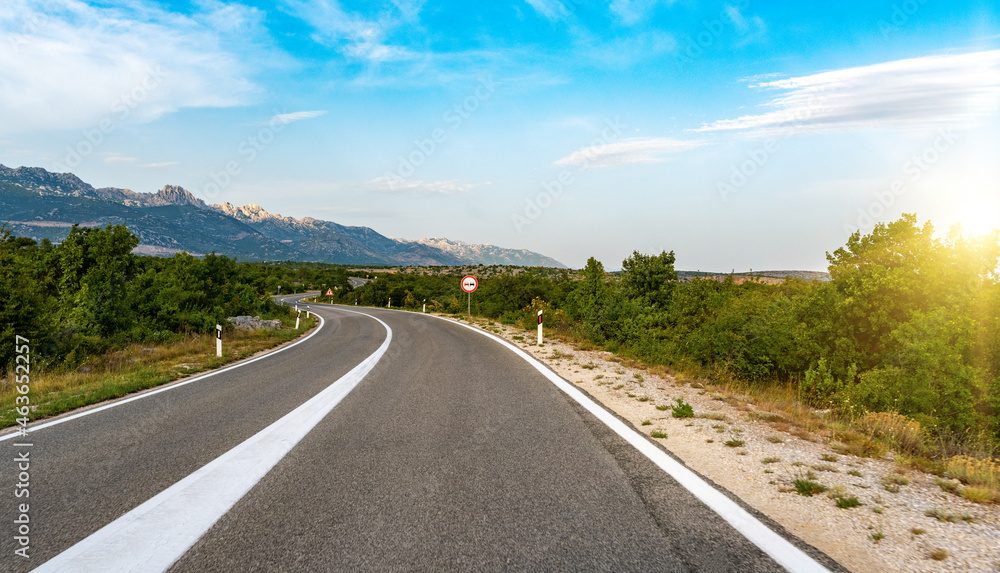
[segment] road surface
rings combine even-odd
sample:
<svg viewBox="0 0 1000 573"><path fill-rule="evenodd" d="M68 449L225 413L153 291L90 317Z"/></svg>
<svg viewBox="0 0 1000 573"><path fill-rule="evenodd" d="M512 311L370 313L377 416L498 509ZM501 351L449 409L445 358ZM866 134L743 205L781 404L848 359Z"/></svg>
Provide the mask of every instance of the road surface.
<svg viewBox="0 0 1000 573"><path fill-rule="evenodd" d="M313 306L326 322L310 339L255 362L178 387L34 431L25 438L1 440L0 473L4 481L0 519L10 525L20 514L14 492L16 443L30 442L30 560L15 556L14 526L3 538L0 571L42 570L301 571L469 570L780 571L778 563L597 418L557 388L540 371L498 343L463 326L424 315L390 310ZM833 570L838 567L811 547L805 551Z"/></svg>

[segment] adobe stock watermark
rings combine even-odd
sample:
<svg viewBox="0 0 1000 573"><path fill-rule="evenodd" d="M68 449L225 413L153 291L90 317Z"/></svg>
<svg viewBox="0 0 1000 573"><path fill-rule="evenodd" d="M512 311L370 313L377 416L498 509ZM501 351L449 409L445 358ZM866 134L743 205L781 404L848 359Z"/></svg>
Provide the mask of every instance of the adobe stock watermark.
<svg viewBox="0 0 1000 573"><path fill-rule="evenodd" d="M542 184L543 190L531 198L525 198L525 206L522 212L515 212L511 214L511 220L516 232L520 233L525 226L529 225L541 217L542 213L552 205L555 199L559 198L576 180L573 172L568 169L563 169L552 179ZM584 161L577 166L577 173L589 168L602 153L606 146L620 139L627 126L621 124L618 118L605 121L606 126L602 131L600 137L593 139L586 148L581 151Z"/></svg>
<svg viewBox="0 0 1000 573"><path fill-rule="evenodd" d="M29 16L24 19L20 32L11 35L8 39L10 45L15 53L19 53L22 47L30 44L30 36L38 33L41 27L45 26L50 20L43 14L36 13Z"/></svg>
<svg viewBox="0 0 1000 573"><path fill-rule="evenodd" d="M114 115L102 118L95 127L82 130L81 137L76 144L67 146L65 158L62 163L57 163L57 167L63 171L69 171L79 166L103 144L107 136L114 132L120 123L129 117L149 96L163 81L163 70L159 65L148 70L141 81L135 85L129 90L120 94L111 104L110 110Z"/></svg>
<svg viewBox="0 0 1000 573"><path fill-rule="evenodd" d="M750 0L740 0L736 4L727 6L714 19L702 21L701 28L694 36L688 36L686 45L675 54L675 62L678 69L687 66L703 55L705 51L719 41L727 27L735 25L731 18L728 10L733 8L738 11L744 10L750 6Z"/></svg>
<svg viewBox="0 0 1000 573"><path fill-rule="evenodd" d="M724 203L733 194L745 187L758 172L766 165L773 154L781 149L777 138L786 138L798 133L808 132L806 121L814 117L818 111L822 109L826 100L820 93L809 100L807 105L787 110L782 120L769 129L774 130L774 135L765 140L762 144L746 152L747 159L741 161L731 167L728 179L721 179L716 182L716 189Z"/></svg>
<svg viewBox="0 0 1000 573"><path fill-rule="evenodd" d="M874 193L875 199L866 207L858 209L858 216L854 227L849 222L842 225L845 236L849 238L854 232L859 231L867 232L873 229L875 225L897 198L907 192L908 184L917 181L954 145L958 139L951 127L939 129L933 143L919 153L913 155L902 165L902 172L905 177L894 179L888 187Z"/></svg>
<svg viewBox="0 0 1000 573"><path fill-rule="evenodd" d="M900 31L920 9L929 0L903 0L901 3L893 3L891 13L888 19L879 19L877 25L881 34L883 39L887 39L894 34Z"/></svg>
<svg viewBox="0 0 1000 573"><path fill-rule="evenodd" d="M424 138L414 139L412 150L408 154L397 157L399 161L395 170L387 171L384 176L390 187L394 190L416 172L417 168L423 165L447 139L449 135L457 131L481 106L485 102L490 99L496 90L496 85L491 75L479 79L478 83L470 95L455 103L443 113L441 120L447 127L437 126Z"/></svg>
<svg viewBox="0 0 1000 573"><path fill-rule="evenodd" d="M744 187L750 180L768 161L771 156L781 148L775 138L769 138L761 145L746 152L748 158L737 165L733 165L728 180L719 180L716 185L719 194L723 201L728 201L728 197Z"/></svg>
<svg viewBox="0 0 1000 573"><path fill-rule="evenodd" d="M217 198L242 172L244 165L253 162L276 138L292 120L287 119L287 114L275 112L267 123L255 133L243 139L236 147L237 155L242 159L233 159L227 162L219 170L209 170L208 177L212 180L201 187L202 196L211 199Z"/></svg>

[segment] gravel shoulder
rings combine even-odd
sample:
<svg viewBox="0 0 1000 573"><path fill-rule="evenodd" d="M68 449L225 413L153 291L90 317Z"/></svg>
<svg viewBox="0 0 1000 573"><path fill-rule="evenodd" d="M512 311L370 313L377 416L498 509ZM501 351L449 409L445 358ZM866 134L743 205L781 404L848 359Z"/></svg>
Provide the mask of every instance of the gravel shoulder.
<svg viewBox="0 0 1000 573"><path fill-rule="evenodd" d="M729 400L699 387L642 369L624 366L619 358L605 351L580 350L564 342L548 340L542 347L535 346L535 334L518 328L481 321L479 326L512 342L546 364L564 378L576 384L647 435L665 433L668 437L655 439L694 469L854 572L912 571L917 572L945 571L1000 572L1000 505L976 504L946 492L935 483L935 476L899 468L891 454L879 459L837 454L825 443L811 441L777 430L760 418L752 403ZM846 498L855 496L861 505L847 509L838 508L829 492L806 497L795 492L794 481L811 473L811 478ZM694 407L695 418L673 418L669 407L678 397ZM942 519L925 515L935 510ZM896 483L885 488L886 479Z"/></svg>

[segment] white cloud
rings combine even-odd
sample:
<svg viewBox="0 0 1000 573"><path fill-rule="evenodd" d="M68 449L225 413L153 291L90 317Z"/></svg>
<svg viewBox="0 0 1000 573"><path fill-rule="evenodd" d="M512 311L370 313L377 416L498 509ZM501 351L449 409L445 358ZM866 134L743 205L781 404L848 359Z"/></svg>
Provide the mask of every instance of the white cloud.
<svg viewBox="0 0 1000 573"><path fill-rule="evenodd" d="M253 8L206 4L226 14L209 11L189 16L168 13L141 4L110 7L88 5L77 0L6 0L0 12L0 117L4 118L0 130L13 134L34 130L95 128L103 118L116 122L147 122L184 107L221 107L243 104L254 85L247 79L244 60L221 48L224 33L243 37L259 16ZM219 32L214 23L223 16L237 29Z"/></svg>
<svg viewBox="0 0 1000 573"><path fill-rule="evenodd" d="M468 195L474 188L491 184L489 183L464 183L459 180L451 180L430 182L418 181L412 181L399 177L384 176L369 181L365 186L371 190L378 192L423 195Z"/></svg>
<svg viewBox="0 0 1000 573"><path fill-rule="evenodd" d="M765 39L767 31L767 26L761 17L755 16L748 18L742 14L739 7L727 4L723 9L726 14L733 24L741 38L735 45L739 47Z"/></svg>
<svg viewBox="0 0 1000 573"><path fill-rule="evenodd" d="M602 167L612 167L635 164L657 163L666 161L670 155L686 151L704 145L702 141L688 140L680 140L668 138L632 138L610 143L583 148L573 152L569 155L556 161L554 165L563 166Z"/></svg>
<svg viewBox="0 0 1000 573"><path fill-rule="evenodd" d="M103 161L107 164L127 163L131 163L136 161L136 157L124 156L115 154L104 156Z"/></svg>
<svg viewBox="0 0 1000 573"><path fill-rule="evenodd" d="M152 163L146 164L141 167L151 169L159 169L166 168L178 165L178 161L170 161L168 162L164 162Z"/></svg>
<svg viewBox="0 0 1000 573"><path fill-rule="evenodd" d="M312 111L302 111L275 115L269 120L271 124L286 124L307 119L319 117L327 113L327 110L316 110Z"/></svg>
<svg viewBox="0 0 1000 573"><path fill-rule="evenodd" d="M534 10L549 20L554 21L566 16L570 13L563 4L558 0L525 0Z"/></svg>
<svg viewBox="0 0 1000 573"><path fill-rule="evenodd" d="M416 23L420 7L420 3L397 3L398 14L385 12L376 19L369 19L357 14L345 11L336 0L315 1L311 0L284 0L287 10L313 27L317 32L312 39L322 44L337 48L343 55L373 64L421 59L422 55L404 46L390 44L388 39L392 32L404 23L412 25Z"/></svg>
<svg viewBox="0 0 1000 573"><path fill-rule="evenodd" d="M630 26L640 23L646 20L653 11L660 5L669 5L673 3L673 0L611 0L609 7L611 12L615 14L623 24Z"/></svg>
<svg viewBox="0 0 1000 573"><path fill-rule="evenodd" d="M922 129L932 126L977 124L985 117L996 113L1000 102L1000 50L957 55L930 56L820 73L813 75L752 84L752 88L784 92L765 105L773 111L710 123L696 130L701 132L733 130L746 130L755 135L780 133L852 131L862 129L888 129L899 130Z"/></svg>

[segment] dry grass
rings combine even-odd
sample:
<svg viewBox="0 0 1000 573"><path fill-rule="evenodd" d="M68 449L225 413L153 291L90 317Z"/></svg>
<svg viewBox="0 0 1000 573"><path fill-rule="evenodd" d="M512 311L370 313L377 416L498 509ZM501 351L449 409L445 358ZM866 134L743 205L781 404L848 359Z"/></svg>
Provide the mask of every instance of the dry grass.
<svg viewBox="0 0 1000 573"><path fill-rule="evenodd" d="M89 359L75 371L31 371L31 419L35 420L159 385L238 360L292 339L316 325L316 319L305 319L299 332L291 328L274 331L233 331L226 334L223 358L215 357L215 333L204 335L189 335L177 342L165 344L135 344ZM14 404L16 393L11 375L0 379L0 428L12 426L16 423Z"/></svg>
<svg viewBox="0 0 1000 573"><path fill-rule="evenodd" d="M947 461L946 468L947 474L967 485L961 489L960 494L968 500L980 503L1000 502L1000 465L995 460L986 458L978 459L970 456L960 455L951 458Z"/></svg>
<svg viewBox="0 0 1000 573"><path fill-rule="evenodd" d="M893 412L869 412L859 422L859 427L872 436L886 441L891 447L910 454L922 454L925 448L922 431L919 423L903 415Z"/></svg>

